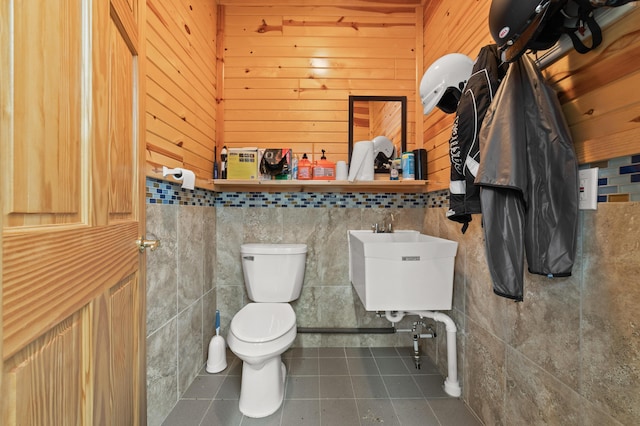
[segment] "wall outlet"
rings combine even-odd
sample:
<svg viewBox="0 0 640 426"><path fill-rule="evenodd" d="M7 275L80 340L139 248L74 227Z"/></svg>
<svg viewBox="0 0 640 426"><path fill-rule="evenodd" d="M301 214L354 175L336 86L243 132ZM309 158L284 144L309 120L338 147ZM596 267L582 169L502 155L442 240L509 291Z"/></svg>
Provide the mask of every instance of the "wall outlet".
<svg viewBox="0 0 640 426"><path fill-rule="evenodd" d="M589 169L579 170L579 209L584 210L597 210L597 199L598 177L598 168L591 168Z"/></svg>

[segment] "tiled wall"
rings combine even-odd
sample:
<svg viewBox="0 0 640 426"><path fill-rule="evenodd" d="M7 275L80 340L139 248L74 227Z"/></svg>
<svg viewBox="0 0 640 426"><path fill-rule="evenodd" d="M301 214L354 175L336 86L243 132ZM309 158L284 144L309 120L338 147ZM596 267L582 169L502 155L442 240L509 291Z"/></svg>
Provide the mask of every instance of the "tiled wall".
<svg viewBox="0 0 640 426"><path fill-rule="evenodd" d="M214 281L215 247L211 242L216 240L215 208L186 205L166 205L146 204L146 220L147 238L160 238L161 246L153 252L147 252L147 399L148 425L159 425L176 403L179 397L186 389L202 366L205 359L209 341L214 332L216 297Z"/></svg>
<svg viewBox="0 0 640 426"><path fill-rule="evenodd" d="M598 167L598 202L617 202L640 201L640 154L636 155L621 157L614 159L585 165L580 168Z"/></svg>
<svg viewBox="0 0 640 426"><path fill-rule="evenodd" d="M301 242L309 245L303 295L293 305L297 313L299 325L309 327L388 327L390 323L364 311L348 280L346 229L365 229L393 213L397 228L420 230L426 206L439 207L446 202L446 192L430 194L229 193L216 193L197 189L192 191L184 190L176 183L147 179L147 232L161 239L161 248L147 254L147 353L148 425L159 425L206 361L208 343L213 331L212 323L216 308L222 312L222 331L225 335L232 316L248 301L241 272L239 251L241 242ZM410 335L338 335L299 335L296 346L411 345ZM405 328L410 319L400 325Z"/></svg>
<svg viewBox="0 0 640 426"><path fill-rule="evenodd" d="M384 209L348 208L341 209L331 208L296 209L284 208L252 208L220 207L216 209L217 231L217 255L216 282L218 297L218 307L221 312L223 328L225 333L234 314L249 302L245 289L240 260L240 245L244 242L273 243L305 243L308 247L304 281L300 298L292 303L296 313L298 327L350 328L357 327L390 327L390 323L384 319L377 318L374 313L365 311L348 278L348 254L347 233L348 229L369 229L373 223L380 222L392 212L397 229L410 229L421 230L425 208ZM371 334L299 334L293 346L364 346L411 345L411 337L407 334Z"/></svg>
<svg viewBox="0 0 640 426"><path fill-rule="evenodd" d="M224 333L232 316L247 302L238 259L240 242L305 242L310 246L302 297L294 303L300 326L349 327L384 327L389 323L363 310L348 281L346 229L365 229L391 212L397 214L397 227L417 230L459 242L454 282L454 309L448 312L458 326L458 364L464 399L486 424L640 425L640 336L636 310L640 294L637 278L640 274L640 203L599 203L598 210L581 212L577 261L571 278L552 279L526 274L524 302L518 303L494 296L485 258L481 218L476 214L466 234L461 235L459 224L446 220L446 192L416 196L419 203L392 201L393 195L382 197L385 208L363 205L356 207L330 201L317 208L290 208L290 202L278 201L279 195L219 193L182 191L177 185L148 179L147 229L162 239L163 247L148 255L147 299L148 313L148 351L149 425L169 412L194 373L205 361L215 306L222 311ZM299 335L296 346L387 345L410 346L410 336L362 335L353 336ZM202 290L182 288L190 283L179 278L181 271L200 267L184 263L197 258L197 249L204 253L202 272ZM446 348L442 326L437 324L438 339L423 342L426 351L446 373ZM313 194L296 194L301 200ZM241 204L259 198L255 205Z"/></svg>
<svg viewBox="0 0 640 426"><path fill-rule="evenodd" d="M494 295L485 256L483 232L480 217L475 215L466 234L461 235L459 224L445 219L445 209L427 209L424 232L459 242L454 281L454 308L450 313L460 330L458 337L458 362L463 384L463 398L487 425L638 425L640 421L640 324L638 313L640 262L640 202L598 203L598 211L580 211L577 259L571 277L553 279L525 273L524 302L518 303ZM446 358L441 326L437 326L437 345L427 345L430 356L437 359L441 371L445 371Z"/></svg>

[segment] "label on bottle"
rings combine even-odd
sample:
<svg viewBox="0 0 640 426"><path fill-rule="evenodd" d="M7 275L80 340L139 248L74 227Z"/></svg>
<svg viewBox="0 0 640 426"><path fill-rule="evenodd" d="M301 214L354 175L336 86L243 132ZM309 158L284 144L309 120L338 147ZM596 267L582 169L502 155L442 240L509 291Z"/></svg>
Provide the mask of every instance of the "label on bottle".
<svg viewBox="0 0 640 426"><path fill-rule="evenodd" d="M398 170L394 167L393 166L390 170L390 180L399 180L399 174Z"/></svg>
<svg viewBox="0 0 640 426"><path fill-rule="evenodd" d="M304 180L309 179L311 179L311 168L308 166L299 166L298 173L298 179Z"/></svg>
<svg viewBox="0 0 640 426"><path fill-rule="evenodd" d="M412 152L404 152L401 157L402 161L402 166L403 180L415 180L415 158Z"/></svg>

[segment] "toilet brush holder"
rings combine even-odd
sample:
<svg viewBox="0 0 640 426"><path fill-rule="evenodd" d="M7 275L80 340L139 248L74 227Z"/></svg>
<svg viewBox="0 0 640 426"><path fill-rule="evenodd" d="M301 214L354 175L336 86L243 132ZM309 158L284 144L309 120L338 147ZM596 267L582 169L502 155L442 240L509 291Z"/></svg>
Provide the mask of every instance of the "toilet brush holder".
<svg viewBox="0 0 640 426"><path fill-rule="evenodd" d="M209 344L207 364L206 365L206 371L209 373L217 373L222 371L227 367L226 354L226 346L224 338L220 334L220 318L219 311L216 311L216 321L215 325L216 329L216 333L212 338Z"/></svg>

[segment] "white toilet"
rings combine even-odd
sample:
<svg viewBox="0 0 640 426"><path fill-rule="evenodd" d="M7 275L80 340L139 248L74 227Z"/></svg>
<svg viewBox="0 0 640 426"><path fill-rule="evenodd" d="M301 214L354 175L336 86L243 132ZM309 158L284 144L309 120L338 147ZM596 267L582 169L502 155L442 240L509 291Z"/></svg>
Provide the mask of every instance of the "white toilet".
<svg viewBox="0 0 640 426"><path fill-rule="evenodd" d="M265 417L277 411L283 400L286 369L281 360L281 354L291 346L297 334L295 312L288 302L295 300L300 296L304 276L307 248L306 244L242 244L241 253L245 285L250 299L257 303L250 303L243 307L232 319L227 338L229 349L243 361L242 377L239 408L244 415L256 418Z"/></svg>

